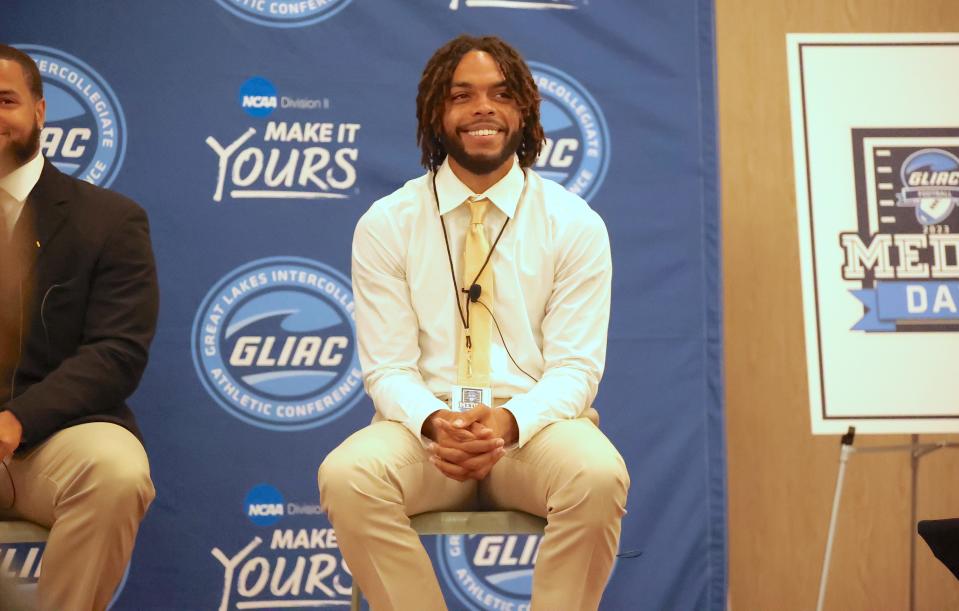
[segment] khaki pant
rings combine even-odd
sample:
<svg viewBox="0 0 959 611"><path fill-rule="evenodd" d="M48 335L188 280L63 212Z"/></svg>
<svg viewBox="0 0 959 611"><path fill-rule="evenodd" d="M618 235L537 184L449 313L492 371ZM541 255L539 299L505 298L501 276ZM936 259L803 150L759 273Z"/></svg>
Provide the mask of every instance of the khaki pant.
<svg viewBox="0 0 959 611"><path fill-rule="evenodd" d="M534 568L532 608L537 611L597 609L614 561L630 481L622 457L597 427L585 418L553 423L534 436L523 448L510 450L496 465L485 480L460 483L444 476L428 460L429 454L407 429L396 422L378 421L352 435L327 457L318 472L321 502L335 530L344 559L375 611L413 611L447 609L429 559L407 516L429 511L485 508L514 509L545 517L548 523Z"/></svg>
<svg viewBox="0 0 959 611"><path fill-rule="evenodd" d="M105 609L122 577L131 556L139 524L155 495L145 451L139 441L126 429L111 423L88 423L61 430L37 447L10 459L0 469L0 515L7 518L22 518L50 528L38 586L40 608L49 611L97 611Z"/></svg>

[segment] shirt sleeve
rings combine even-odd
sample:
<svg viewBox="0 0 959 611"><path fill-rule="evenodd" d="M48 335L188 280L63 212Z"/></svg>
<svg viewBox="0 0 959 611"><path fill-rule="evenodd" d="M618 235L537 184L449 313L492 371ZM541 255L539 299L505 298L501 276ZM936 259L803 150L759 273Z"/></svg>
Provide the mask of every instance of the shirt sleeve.
<svg viewBox="0 0 959 611"><path fill-rule="evenodd" d="M552 290L542 324L544 373L537 383L526 393L513 396L503 407L511 412L518 424L520 448L551 422L578 417L590 407L596 395L604 368L610 307L612 267L608 234L602 219L590 209L586 218L579 218L569 226L569 235L559 237L560 250L557 256Z"/></svg>
<svg viewBox="0 0 959 611"><path fill-rule="evenodd" d="M418 342L419 322L411 304L409 287L406 278L403 248L388 217L374 207L361 218L357 225L353 238L352 275L359 351L365 389L372 399L376 410L383 418L401 423L419 438L425 419L435 411L448 408L447 404L434 396L424 381L418 366L420 351Z"/></svg>

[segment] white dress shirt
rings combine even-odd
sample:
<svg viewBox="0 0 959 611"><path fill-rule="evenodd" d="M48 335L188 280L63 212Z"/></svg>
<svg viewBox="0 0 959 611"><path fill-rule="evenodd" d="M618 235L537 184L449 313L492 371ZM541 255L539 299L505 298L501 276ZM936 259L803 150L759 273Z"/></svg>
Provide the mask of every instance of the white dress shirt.
<svg viewBox="0 0 959 611"><path fill-rule="evenodd" d="M12 232L21 213L26 199L38 181L43 168L44 158L38 151L32 159L12 172L0 179L0 211L4 214L8 231Z"/></svg>
<svg viewBox="0 0 959 611"><path fill-rule="evenodd" d="M491 309L516 364L539 381L533 382L510 361L494 325L490 359L493 396L502 400L517 422L520 447L551 422L577 417L592 404L604 369L611 290L611 261L608 236L603 220L579 197L528 169L524 174L515 158L509 173L483 194L493 203L483 222L491 245L506 219L510 220L490 260L494 276L495 294ZM402 423L419 437L424 420L434 411L444 409L457 376L456 357L462 329L439 214L444 215L458 290L472 279L462 279L462 254L471 214L465 201L475 194L456 177L446 161L436 172L439 212L433 194L431 173L410 181L390 195L374 203L357 223L353 244L352 275L359 351L365 387L381 417Z"/></svg>

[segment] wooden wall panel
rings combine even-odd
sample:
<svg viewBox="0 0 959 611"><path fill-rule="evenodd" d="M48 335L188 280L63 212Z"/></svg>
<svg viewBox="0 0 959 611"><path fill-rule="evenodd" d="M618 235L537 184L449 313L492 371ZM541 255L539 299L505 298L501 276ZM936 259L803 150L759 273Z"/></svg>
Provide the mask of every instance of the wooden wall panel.
<svg viewBox="0 0 959 611"><path fill-rule="evenodd" d="M786 32L916 32L959 31L959 2L950 0L716 0L723 212L731 608L735 611L814 609L838 462L839 438L811 436L808 412L785 44ZM900 610L908 608L909 542L916 529L908 523L910 504L909 457L904 453L855 455L849 465L826 607L831 610ZM942 450L923 459L919 479L919 518L959 517L959 450ZM917 559L917 610L959 609L959 584L919 540ZM858 446L909 442L902 436L858 437ZM923 441L945 437L925 435Z"/></svg>

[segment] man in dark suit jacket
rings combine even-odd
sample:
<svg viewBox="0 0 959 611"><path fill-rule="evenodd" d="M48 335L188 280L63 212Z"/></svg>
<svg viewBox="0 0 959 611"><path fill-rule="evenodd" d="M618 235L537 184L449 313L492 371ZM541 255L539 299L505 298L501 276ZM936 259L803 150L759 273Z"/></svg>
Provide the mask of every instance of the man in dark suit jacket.
<svg viewBox="0 0 959 611"><path fill-rule="evenodd" d="M158 307L157 281L146 213L126 197L64 175L41 156L38 143L46 109L37 65L19 50L0 44L0 235L16 258L12 270L7 260L0 295L0 327L13 344L0 366L0 512L51 527L38 588L41 608L60 611L105 609L130 559L138 526L155 494L149 472L149 465L132 412L124 402L136 388L147 361L149 345L154 334Z"/></svg>

